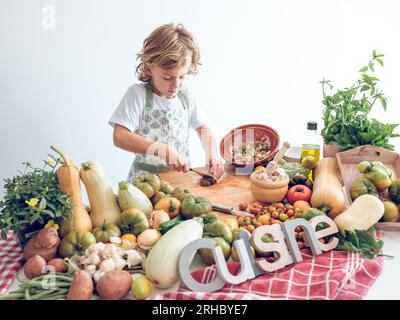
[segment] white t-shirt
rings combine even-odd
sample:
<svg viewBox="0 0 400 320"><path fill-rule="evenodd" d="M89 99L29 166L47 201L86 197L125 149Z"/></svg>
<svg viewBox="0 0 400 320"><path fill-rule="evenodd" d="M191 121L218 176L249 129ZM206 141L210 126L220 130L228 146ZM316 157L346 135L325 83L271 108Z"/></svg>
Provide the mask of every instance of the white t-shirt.
<svg viewBox="0 0 400 320"><path fill-rule="evenodd" d="M144 83L132 84L128 89L109 121L109 123L113 128L115 124L123 126L130 130L131 132L138 133L140 123L146 100L146 89ZM206 122L205 116L201 109L197 105L196 100L187 88L182 88L183 91L188 100L189 120L189 128L196 129ZM153 107L156 109L162 110L181 107L177 104L182 104L178 96L171 99L158 96L153 91Z"/></svg>

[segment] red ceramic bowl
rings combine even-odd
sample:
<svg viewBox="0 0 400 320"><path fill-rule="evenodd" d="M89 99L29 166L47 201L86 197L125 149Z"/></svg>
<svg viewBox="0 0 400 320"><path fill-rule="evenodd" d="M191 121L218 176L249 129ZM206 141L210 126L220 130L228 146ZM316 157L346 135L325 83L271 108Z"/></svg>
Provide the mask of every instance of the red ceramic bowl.
<svg viewBox="0 0 400 320"><path fill-rule="evenodd" d="M220 142L220 153L224 160L236 167L245 167L253 165L254 166L262 165L273 159L274 156L278 150L280 143L280 138L278 132L272 128L268 126L260 124L247 124L233 129L222 138ZM269 153L263 158L256 161L236 161L233 159L232 152L234 146L240 147L239 146L257 143L264 140L270 145Z"/></svg>

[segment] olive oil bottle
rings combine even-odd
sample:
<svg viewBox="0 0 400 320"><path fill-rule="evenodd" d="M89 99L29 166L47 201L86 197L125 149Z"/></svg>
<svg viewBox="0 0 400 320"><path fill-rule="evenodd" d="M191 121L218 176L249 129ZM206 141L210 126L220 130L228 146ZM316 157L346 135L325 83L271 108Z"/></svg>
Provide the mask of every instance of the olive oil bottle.
<svg viewBox="0 0 400 320"><path fill-rule="evenodd" d="M320 143L317 132L317 122L313 121L309 121L307 124L307 129L303 144L302 145L301 156L301 160L308 156L313 156L317 162L320 158L320 150L321 148Z"/></svg>
<svg viewBox="0 0 400 320"><path fill-rule="evenodd" d="M307 129L301 151L301 163L304 163L309 165L314 164L319 161L320 157L320 143L317 132L317 122L309 121L307 124ZM311 170L308 176L309 180L313 182L313 170ZM309 156L315 157L314 158L311 164L309 158L304 161L302 160Z"/></svg>

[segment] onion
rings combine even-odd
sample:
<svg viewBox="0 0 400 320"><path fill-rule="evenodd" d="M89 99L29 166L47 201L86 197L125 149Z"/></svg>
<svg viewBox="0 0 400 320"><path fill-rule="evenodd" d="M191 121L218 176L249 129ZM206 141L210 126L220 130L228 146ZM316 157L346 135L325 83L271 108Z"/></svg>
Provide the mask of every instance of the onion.
<svg viewBox="0 0 400 320"><path fill-rule="evenodd" d="M137 247L141 250L142 250L146 251L151 249L157 241L161 238L161 234L158 230L152 229L147 229L142 232L137 238Z"/></svg>
<svg viewBox="0 0 400 320"><path fill-rule="evenodd" d="M170 220L170 218L168 214L163 210L155 210L150 214L149 219L150 227L153 229L158 229L160 224L161 224Z"/></svg>

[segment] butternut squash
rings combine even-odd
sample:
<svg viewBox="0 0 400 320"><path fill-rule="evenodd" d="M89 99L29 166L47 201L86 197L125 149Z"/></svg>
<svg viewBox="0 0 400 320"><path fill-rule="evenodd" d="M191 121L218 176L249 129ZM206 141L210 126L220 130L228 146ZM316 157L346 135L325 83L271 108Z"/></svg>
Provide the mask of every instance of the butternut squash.
<svg viewBox="0 0 400 320"><path fill-rule="evenodd" d="M64 238L69 233L75 231L92 231L92 222L83 202L80 184L80 177L78 169L69 158L64 155L58 148L51 146L52 149L62 157L64 164L58 168L57 175L60 186L62 192L69 195L73 207L71 215L69 219L61 223L60 233Z"/></svg>
<svg viewBox="0 0 400 320"><path fill-rule="evenodd" d="M342 184L341 176L336 158L330 157L319 159L313 173L313 178L314 182L311 200L312 207L317 208L325 212L333 219L339 214L343 212L345 205L345 197Z"/></svg>
<svg viewBox="0 0 400 320"><path fill-rule="evenodd" d="M111 186L105 173L103 166L98 162L89 160L83 163L80 172L80 176L86 188L91 209L91 219L94 227L99 227L105 224L118 224L121 216L121 211L118 205Z"/></svg>

